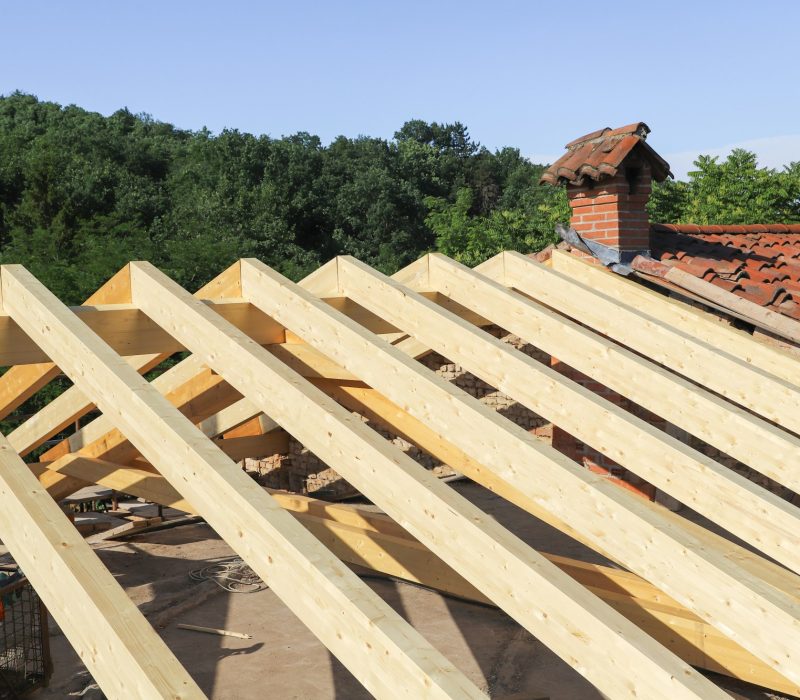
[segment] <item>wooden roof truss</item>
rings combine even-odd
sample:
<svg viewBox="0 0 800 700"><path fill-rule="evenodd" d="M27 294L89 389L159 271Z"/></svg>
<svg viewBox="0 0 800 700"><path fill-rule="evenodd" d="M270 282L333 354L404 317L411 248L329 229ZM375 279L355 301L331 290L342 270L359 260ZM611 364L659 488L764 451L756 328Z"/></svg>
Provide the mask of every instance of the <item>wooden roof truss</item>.
<svg viewBox="0 0 800 700"><path fill-rule="evenodd" d="M692 664L800 695L800 512L797 507L482 330L498 325L795 492L800 492L800 377L797 360L701 313L559 252L548 268L516 253L503 253L473 270L431 253L390 278L347 256L333 260L296 285L256 260L241 260L192 296L148 263L130 263L80 307L66 308L21 265L1 267L0 366L12 366L0 379L0 416L8 415L63 371L74 385L0 441L0 535L106 694L113 698L191 698L203 695L55 503L86 484L99 484L201 515L372 694L382 698L477 698L485 695L374 593L343 562L360 563L498 606L611 698L728 698ZM703 515L747 544L746 549L589 472L416 361L432 350L441 354ZM535 551L351 414L373 416L416 445L487 488L608 557L628 572L570 562ZM242 458L285 452L291 434L382 509L386 516L263 490L234 463ZM28 464L21 459L96 408L101 414ZM191 354L150 383L141 375L180 350Z"/></svg>

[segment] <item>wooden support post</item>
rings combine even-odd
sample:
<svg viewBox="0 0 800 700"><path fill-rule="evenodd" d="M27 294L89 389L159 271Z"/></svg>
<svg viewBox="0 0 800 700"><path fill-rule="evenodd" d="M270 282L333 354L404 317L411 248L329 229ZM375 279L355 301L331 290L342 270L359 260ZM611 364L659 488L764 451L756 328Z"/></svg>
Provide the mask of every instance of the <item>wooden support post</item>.
<svg viewBox="0 0 800 700"><path fill-rule="evenodd" d="M733 632L735 640L792 680L800 680L800 664L787 662L790 657L800 661L800 605L751 576L654 509L646 509L635 497L584 470L505 419L385 344L380 343L359 327L336 316L310 296L262 271L255 277L256 264L242 260L243 289L246 296L289 329L442 434L508 484L592 540L618 560L663 589L712 624ZM341 289L359 303L455 360L468 353L468 364L484 373L487 367L505 372L506 355L495 354L493 339L406 288L350 258L339 258L337 279ZM777 637L773 626L764 624L768 616L785 630ZM614 527L599 527L600 512L614 522ZM720 602L718 590L726 590L726 603ZM615 535L622 529L625 539ZM698 579L707 585L698 588ZM290 301L298 295L303 301Z"/></svg>
<svg viewBox="0 0 800 700"><path fill-rule="evenodd" d="M109 698L127 700L132 697L174 699L205 698L203 694L108 571L4 438L0 435L0 536L88 669Z"/></svg>
<svg viewBox="0 0 800 700"><path fill-rule="evenodd" d="M412 698L481 698L486 697L335 557L292 518L152 387L21 266L3 266L0 270L3 306L14 319L130 439L147 459L171 482L209 523L376 697L396 697L399 687ZM185 320L191 322L200 309L212 319L206 331L228 323L184 291L187 301L167 303L173 292L159 299L142 286L141 268L137 268L136 298L153 317L152 305L162 309L166 316L192 311ZM205 354L227 356L228 347L210 335L181 334Z"/></svg>

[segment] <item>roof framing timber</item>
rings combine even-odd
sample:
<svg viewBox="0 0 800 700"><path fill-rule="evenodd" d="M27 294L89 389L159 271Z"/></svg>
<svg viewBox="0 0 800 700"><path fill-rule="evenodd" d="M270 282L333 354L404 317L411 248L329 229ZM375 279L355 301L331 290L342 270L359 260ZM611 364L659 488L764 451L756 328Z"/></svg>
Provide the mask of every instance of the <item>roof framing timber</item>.
<svg viewBox="0 0 800 700"><path fill-rule="evenodd" d="M788 682L769 667L638 576L619 570L553 555L542 554L549 560L683 659L693 665L795 695L800 694L800 687ZM492 602L387 516L359 506L333 504L307 497L277 492L271 492L276 501L344 561L437 589L461 597L483 603ZM191 513L193 508L158 474L102 461L76 457L61 466L59 470L89 481L80 484L96 483ZM33 467L38 472L53 466L38 464Z"/></svg>
<svg viewBox="0 0 800 700"><path fill-rule="evenodd" d="M777 348L754 340L752 336L725 323L720 323L719 318L692 306L669 298L642 285L634 283L593 264L581 260L562 251L554 251L552 258L552 269L614 299L619 303L634 307L658 320L680 328L719 350L723 351L795 385L800 385L800 372L796 359Z"/></svg>
<svg viewBox="0 0 800 700"><path fill-rule="evenodd" d="M795 533L800 531L800 509L625 411L546 366L516 351L506 343L490 337L421 297L407 294L399 295L397 289L360 265L342 259L339 279L348 280L345 288L389 317L412 335L490 384L607 455L621 464L796 571L800 571L800 553L796 546ZM463 301L473 298L473 306L485 316L524 338L536 338L530 333L518 333L528 316L523 300L516 300L506 289L482 280L469 270L438 260L439 266L460 274L462 281L472 279L475 288L456 295ZM741 519L740 512L750 512L751 518ZM430 262L432 271L437 260L434 256Z"/></svg>
<svg viewBox="0 0 800 700"><path fill-rule="evenodd" d="M21 266L0 267L0 363L21 362L0 378L0 414L16 408L62 370L76 383L0 444L0 458L27 489L39 477L33 501L0 486L0 494L28 514L21 520L49 536L64 524L43 525L39 499L58 498L87 483L99 483L203 515L371 692L384 697L485 697L319 543L345 559L364 531L306 513L306 530L281 508L281 498L266 494L230 460L286 451L290 433L381 507L409 534L389 521L379 521L377 559L390 550L434 567L448 582L502 608L611 697L714 698L726 695L657 642L656 626L641 626L643 615L628 596L579 584L548 558L532 550L349 413L353 411L383 425L504 497L605 554L670 595L685 623L704 626L724 650L726 638L774 689L800 687L800 576L591 474L415 361L432 350L440 353L799 573L796 539L800 510L481 330L494 323L786 486L798 491L799 426L797 360L636 285L557 254L552 271L516 253L504 253L472 271L438 255L426 256L389 279L351 258L338 258L295 285L255 260L240 260L193 296L146 263L130 263L81 307L65 308ZM96 406L103 413L49 450L19 478L20 454L26 454ZM150 383L139 375L179 349L193 353ZM25 567L35 585L46 585L47 567L33 556ZM108 626L114 613L98 605L94 590L83 591L96 606L90 614ZM96 676L111 697L121 697L103 668ZM680 622L653 603L644 616ZM692 664L690 634L676 631ZM0 537L16 525L0 516ZM165 686L149 693L169 698Z"/></svg>
<svg viewBox="0 0 800 700"><path fill-rule="evenodd" d="M106 694L113 698L204 698L203 694L97 557L5 439L0 435L0 529L4 543L20 565L68 639Z"/></svg>
<svg viewBox="0 0 800 700"><path fill-rule="evenodd" d="M519 253L501 253L505 285L516 289L579 321L585 325L611 338L769 420L796 433L800 433L800 413L796 409L800 399L800 390L797 385L747 360L747 354L725 352L693 335L552 269L537 264Z"/></svg>

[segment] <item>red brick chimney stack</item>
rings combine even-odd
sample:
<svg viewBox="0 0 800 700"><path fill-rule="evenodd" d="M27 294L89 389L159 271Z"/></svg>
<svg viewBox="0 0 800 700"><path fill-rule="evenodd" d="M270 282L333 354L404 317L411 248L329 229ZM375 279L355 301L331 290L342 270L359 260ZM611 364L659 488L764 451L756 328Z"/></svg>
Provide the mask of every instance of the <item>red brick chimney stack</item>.
<svg viewBox="0 0 800 700"><path fill-rule="evenodd" d="M627 262L638 254L649 250L649 223L646 210L653 180L662 181L671 175L668 164L644 141L650 129L642 121L617 129L603 129L579 138L566 145L567 152L542 175L541 181L555 185L566 184L569 201L572 210L571 227L591 250L594 243L609 249L618 262Z"/></svg>

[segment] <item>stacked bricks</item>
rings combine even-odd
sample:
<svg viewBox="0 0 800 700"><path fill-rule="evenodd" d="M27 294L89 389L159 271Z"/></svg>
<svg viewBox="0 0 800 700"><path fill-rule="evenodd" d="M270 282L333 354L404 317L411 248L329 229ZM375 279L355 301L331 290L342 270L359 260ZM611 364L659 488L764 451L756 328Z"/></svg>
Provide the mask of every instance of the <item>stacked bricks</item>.
<svg viewBox="0 0 800 700"><path fill-rule="evenodd" d="M616 175L599 183L592 182L579 186L567 184L567 192L570 206L572 210L571 225L583 238L623 251L643 251L649 249L650 226L645 208L651 191L652 181L650 166L644 162L635 168L629 166L620 170Z"/></svg>

